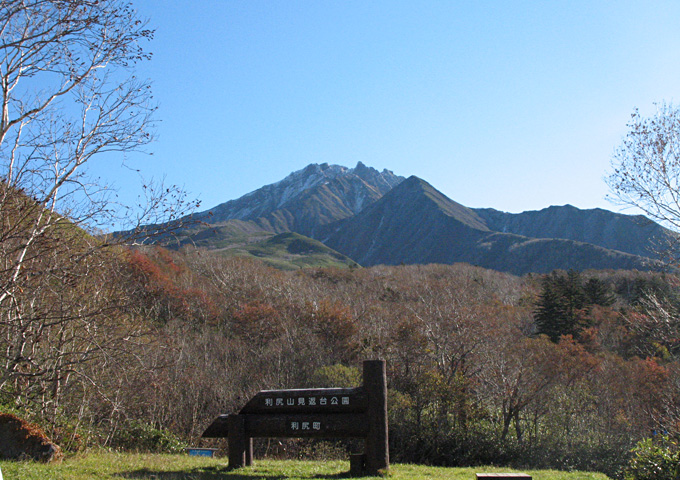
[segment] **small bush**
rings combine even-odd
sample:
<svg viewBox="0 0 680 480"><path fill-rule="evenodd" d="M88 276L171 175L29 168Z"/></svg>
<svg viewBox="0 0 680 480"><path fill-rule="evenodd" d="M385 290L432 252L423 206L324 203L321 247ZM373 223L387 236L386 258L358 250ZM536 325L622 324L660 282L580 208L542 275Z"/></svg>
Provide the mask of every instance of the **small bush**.
<svg viewBox="0 0 680 480"><path fill-rule="evenodd" d="M346 460L349 454L351 441L347 440L320 441L316 440L307 440L302 443L300 451L297 459L304 460L330 461L337 460Z"/></svg>
<svg viewBox="0 0 680 480"><path fill-rule="evenodd" d="M680 452L677 441L671 439L667 436L662 436L656 441L650 438L640 441L632 451L633 455L625 471L624 478L627 480L677 480L680 476Z"/></svg>
<svg viewBox="0 0 680 480"><path fill-rule="evenodd" d="M144 453L181 453L187 445L174 435L166 430L158 429L151 425L136 421L128 421L115 433L111 440L110 445L114 449Z"/></svg>

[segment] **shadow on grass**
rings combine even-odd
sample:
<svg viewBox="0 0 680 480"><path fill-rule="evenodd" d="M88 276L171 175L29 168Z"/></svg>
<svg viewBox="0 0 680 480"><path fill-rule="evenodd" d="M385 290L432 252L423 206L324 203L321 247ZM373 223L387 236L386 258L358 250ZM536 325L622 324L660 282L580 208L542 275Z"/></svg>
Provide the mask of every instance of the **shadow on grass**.
<svg viewBox="0 0 680 480"><path fill-rule="evenodd" d="M160 471L144 468L119 474L122 478L129 479L184 480L281 480L285 480L290 477L283 475L264 475L260 473L250 475L242 471L217 466L215 467L199 467L192 469L184 469L180 471ZM335 474L319 474L307 476L310 479L316 479L337 480L355 478L348 472L342 472ZM306 476L295 476L298 478Z"/></svg>

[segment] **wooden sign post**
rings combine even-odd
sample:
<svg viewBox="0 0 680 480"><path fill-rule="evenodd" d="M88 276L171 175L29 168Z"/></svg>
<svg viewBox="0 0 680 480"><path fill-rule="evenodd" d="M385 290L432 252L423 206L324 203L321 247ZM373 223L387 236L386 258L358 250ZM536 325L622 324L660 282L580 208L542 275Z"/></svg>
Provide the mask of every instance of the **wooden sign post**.
<svg viewBox="0 0 680 480"><path fill-rule="evenodd" d="M352 473L359 474L377 475L389 468L386 374L384 360L363 361L363 386L355 388L334 388L260 391L236 414L221 415L203 432L203 438L228 438L229 468L238 468L252 464L252 437L359 438L365 438L365 453L361 456L354 455L352 459Z"/></svg>

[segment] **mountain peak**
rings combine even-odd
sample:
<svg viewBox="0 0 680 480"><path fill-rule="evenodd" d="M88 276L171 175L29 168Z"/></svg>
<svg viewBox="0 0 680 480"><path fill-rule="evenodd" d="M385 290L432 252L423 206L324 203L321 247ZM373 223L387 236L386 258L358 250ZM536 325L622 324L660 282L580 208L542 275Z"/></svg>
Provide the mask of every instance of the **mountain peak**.
<svg viewBox="0 0 680 480"><path fill-rule="evenodd" d="M414 175L410 175L403 183L403 188L433 188L429 183L422 179Z"/></svg>
<svg viewBox="0 0 680 480"><path fill-rule="evenodd" d="M211 209L212 216L208 216L207 212L196 214L198 218L212 224L235 220L256 222L259 228L278 233L299 228L305 235L314 230L317 226L355 214L363 208L376 200L404 179L386 171L381 172L360 162L352 169L343 166L325 163L313 163L291 173L281 180L272 184L266 185L237 199L219 205Z"/></svg>
<svg viewBox="0 0 680 480"><path fill-rule="evenodd" d="M436 209L445 215L462 223L472 228L482 230L488 230L484 223L473 210L458 203L452 200L438 190L426 181L416 176L410 176L394 189L385 196L400 196L408 199L408 202L413 203L426 201L435 206Z"/></svg>

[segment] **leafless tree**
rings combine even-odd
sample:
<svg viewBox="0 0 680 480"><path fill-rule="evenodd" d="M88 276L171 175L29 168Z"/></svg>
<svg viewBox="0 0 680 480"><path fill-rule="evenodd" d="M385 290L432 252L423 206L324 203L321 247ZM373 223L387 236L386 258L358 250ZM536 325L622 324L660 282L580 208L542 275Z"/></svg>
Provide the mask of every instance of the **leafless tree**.
<svg viewBox="0 0 680 480"><path fill-rule="evenodd" d="M77 365L102 356L112 339L124 339L132 333L119 330L126 324L113 314L112 293L101 268L115 260L105 252L110 242L92 234L117 221L120 211L108 186L89 176L87 167L93 159L142 149L153 139L154 113L150 84L135 77L134 64L151 57L142 44L153 35L129 3L121 0L0 0L0 364L0 391L12 387L14 393L40 391L44 399L58 397ZM175 188L163 188L148 186L146 202L136 215L123 211L125 217L134 221L127 228L182 216L186 204L184 195Z"/></svg>
<svg viewBox="0 0 680 480"><path fill-rule="evenodd" d="M642 116L636 108L628 125L629 131L613 155L612 162L613 170L606 179L612 193L612 201L641 210L649 218L676 232L680 232L680 110L671 104L661 103L654 114L647 118ZM658 246L659 251L674 259L679 244L677 236L663 239L664 244Z"/></svg>

